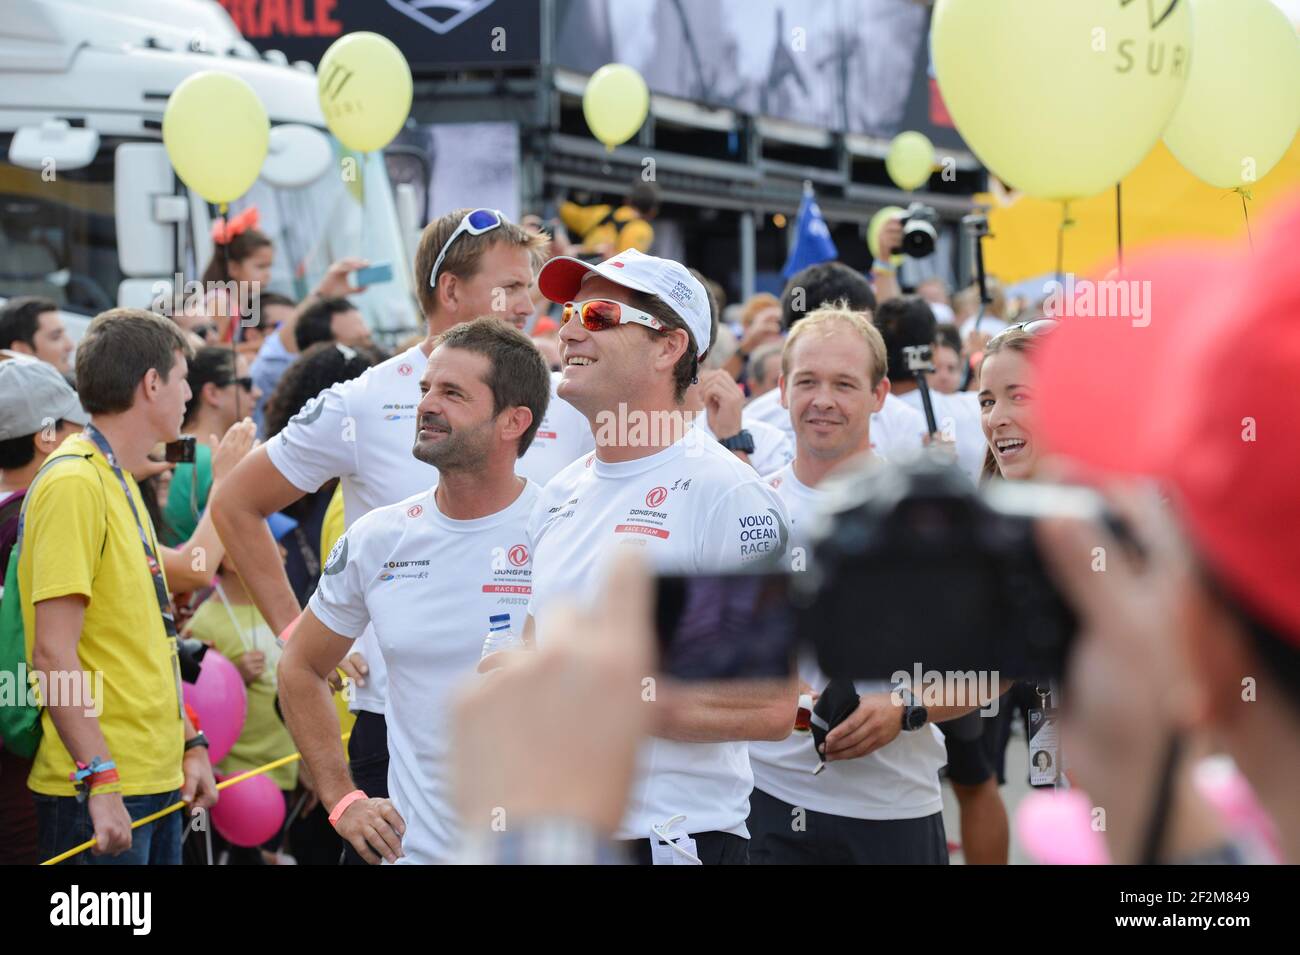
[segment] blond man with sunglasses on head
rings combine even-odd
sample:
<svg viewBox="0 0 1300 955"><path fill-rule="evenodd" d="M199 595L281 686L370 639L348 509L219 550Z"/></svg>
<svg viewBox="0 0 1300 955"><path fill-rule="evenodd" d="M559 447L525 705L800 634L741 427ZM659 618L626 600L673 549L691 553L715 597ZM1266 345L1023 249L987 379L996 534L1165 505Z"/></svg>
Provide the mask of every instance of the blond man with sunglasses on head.
<svg viewBox="0 0 1300 955"><path fill-rule="evenodd" d="M690 424L682 402L710 345L710 308L706 290L681 264L628 250L596 266L568 257L553 258L539 274L539 288L550 300L565 304L561 340L564 373L557 393L588 417L596 437L596 451L569 465L547 484L532 515L533 581L529 633L546 632L548 614L567 597L587 601L600 591L615 547L635 547L653 568L681 573L719 572L782 557L788 526L784 505L749 466ZM797 697L794 684L693 684L683 688L656 678L653 736L643 747L626 813L615 834L638 863L745 863L748 853L747 804L753 783L745 740L782 738L791 731Z"/></svg>

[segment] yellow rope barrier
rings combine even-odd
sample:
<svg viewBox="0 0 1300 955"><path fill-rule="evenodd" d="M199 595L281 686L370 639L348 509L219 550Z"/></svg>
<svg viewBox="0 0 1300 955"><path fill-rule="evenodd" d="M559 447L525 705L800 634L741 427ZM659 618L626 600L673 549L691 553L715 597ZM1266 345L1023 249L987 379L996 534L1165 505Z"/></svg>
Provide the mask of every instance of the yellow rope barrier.
<svg viewBox="0 0 1300 955"><path fill-rule="evenodd" d="M244 772L217 783L218 791L237 784L249 778L263 774L284 765L301 759L301 754L296 752L288 756L283 757L255 769ZM186 806L184 802L179 801L167 807L133 822L131 828L132 830L151 823ZM42 866L56 864L94 847L97 841L93 838L84 843L41 863ZM350 736L350 732L341 735L341 739L345 744Z"/></svg>

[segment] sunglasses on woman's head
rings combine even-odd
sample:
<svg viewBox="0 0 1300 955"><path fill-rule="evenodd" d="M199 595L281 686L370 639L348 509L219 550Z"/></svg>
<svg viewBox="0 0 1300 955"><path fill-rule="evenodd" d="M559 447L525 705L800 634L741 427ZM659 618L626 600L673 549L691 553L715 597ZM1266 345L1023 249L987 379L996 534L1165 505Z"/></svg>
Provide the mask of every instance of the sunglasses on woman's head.
<svg viewBox="0 0 1300 955"><path fill-rule="evenodd" d="M609 300L594 299L581 302L568 302L563 306L562 325L576 317L587 330L595 332L610 329L623 324L634 323L659 331L665 330L666 326L663 322L646 312L621 303Z"/></svg>
<svg viewBox="0 0 1300 955"><path fill-rule="evenodd" d="M1010 333L1019 330L1031 335L1040 335L1051 331L1059 326L1059 320L1044 318L1010 325L995 335L989 340L989 344Z"/></svg>

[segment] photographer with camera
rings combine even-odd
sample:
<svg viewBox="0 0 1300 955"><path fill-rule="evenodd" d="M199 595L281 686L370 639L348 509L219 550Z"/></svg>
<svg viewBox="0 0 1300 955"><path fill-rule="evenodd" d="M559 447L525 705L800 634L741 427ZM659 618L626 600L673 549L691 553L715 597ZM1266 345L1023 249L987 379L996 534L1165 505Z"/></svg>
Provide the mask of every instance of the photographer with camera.
<svg viewBox="0 0 1300 955"><path fill-rule="evenodd" d="M969 713L971 706L928 708L908 703L884 681L857 682L860 694L855 711L827 733L820 758L809 735L796 733L781 741L749 744L755 782L750 814L751 860L756 863L946 864L948 859L938 775L945 752L932 723ZM819 486L830 473L855 460L871 459L871 416L882 407L889 390L884 339L865 317L840 303L815 310L791 331L783 355L780 389L796 429L796 459L767 479L791 513L792 558L807 555L809 523L824 498ZM830 680L807 655L799 663L799 677L813 693L826 693Z"/></svg>
<svg viewBox="0 0 1300 955"><path fill-rule="evenodd" d="M1144 547L1141 560L1116 544L1115 535L1095 523L1061 519L1043 523L1038 538L1049 568L1080 620L1066 676L1066 743L1072 777L1107 814L1106 840L1114 862L1251 862L1236 834L1215 834L1221 818L1201 801L1192 780L1195 735L1209 736L1238 766L1271 819L1283 859L1300 862L1300 540L1300 497L1295 493L1296 450L1300 445L1300 329L1300 262L1294 251L1300 204L1294 201L1277 212L1272 228L1255 236L1253 252L1227 258L1221 252L1181 250L1126 268L1126 280L1149 282L1153 321L1136 334L1127 323L1065 322L1041 347L1039 428L1054 450L1087 467L1121 475L1152 475L1164 481L1170 502L1120 486L1110 499ZM1094 572L1099 547L1109 557L1106 573ZM1097 362L1105 362L1109 374L1096 377ZM1115 395L1116 379L1131 385Z"/></svg>

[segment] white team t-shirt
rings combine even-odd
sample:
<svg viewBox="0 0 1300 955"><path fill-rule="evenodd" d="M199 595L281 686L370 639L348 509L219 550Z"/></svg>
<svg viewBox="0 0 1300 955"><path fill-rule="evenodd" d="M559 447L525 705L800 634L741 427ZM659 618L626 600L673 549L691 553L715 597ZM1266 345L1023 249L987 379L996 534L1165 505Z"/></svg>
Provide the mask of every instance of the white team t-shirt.
<svg viewBox="0 0 1300 955"><path fill-rule="evenodd" d="M680 572L719 572L782 554L786 545L787 527L784 505L751 468L713 441L699 441L691 433L662 451L634 461L608 464L590 454L568 466L544 488L529 526L534 552L533 596L529 609L543 638L547 611L558 596L590 602L599 592L611 545L638 546L652 568ZM615 837L622 839L650 838L652 826L665 824L678 813L688 817L676 830L688 832L723 831L747 837L748 798L753 784L745 742L693 743L654 738L644 743L638 755L638 768L626 811Z"/></svg>
<svg viewBox="0 0 1300 955"><path fill-rule="evenodd" d="M951 433L956 443L958 466L978 485L987 446L983 432L977 395L972 392L961 392L946 394L931 390L932 406L940 434ZM924 417L922 398L919 389L898 396L899 400L910 406Z"/></svg>
<svg viewBox="0 0 1300 955"><path fill-rule="evenodd" d="M531 588L531 556L526 534L528 520L540 492L536 484L529 481L513 504L494 514L474 520L452 520L439 511L433 489L370 512L356 521L336 543L308 606L328 628L351 639L371 630L387 670L387 728L390 758L388 780L390 798L406 824L403 864L447 863L455 859L460 828L454 813L448 767L450 702L455 689L474 676L490 623L506 623L521 635Z"/></svg>
<svg viewBox="0 0 1300 955"><path fill-rule="evenodd" d="M919 454L926 431L925 417L891 394L887 395L880 411L872 414L870 425L871 446L875 453L891 461L904 461ZM743 426L752 430L754 422L763 422L781 429L788 437L793 448L796 442L794 429L789 410L780 405L780 389L773 389L748 403L742 413Z"/></svg>
<svg viewBox="0 0 1300 955"><path fill-rule="evenodd" d="M358 378L334 385L310 401L266 447L271 462L291 484L308 494L335 476L341 480L345 521L348 526L374 509L401 501L438 483L437 470L413 457L420 380L429 358L418 345L367 370ZM517 471L540 485L565 464L595 445L586 418L555 394L556 378L552 377L552 396L544 422L552 422L548 428L539 427L538 437L517 465ZM366 657L369 669L366 686L355 686L351 709L383 714L387 673L370 634L363 635L354 648Z"/></svg>
<svg viewBox="0 0 1300 955"><path fill-rule="evenodd" d="M755 450L749 457L749 463L758 475L770 473L782 467L794 458L793 440L780 429L764 421L755 419L746 424L742 420L742 426L749 431L754 442ZM717 436L708 422L707 413L702 412L694 417L695 426L699 428L707 439L717 441Z"/></svg>
<svg viewBox="0 0 1300 955"><path fill-rule="evenodd" d="M789 804L832 815L872 820L909 819L932 815L943 808L938 773L947 760L942 735L932 723L917 731L900 733L890 744L862 758L829 762L821 773L813 776L818 760L811 734L794 733L780 742L756 741L748 745L756 788ZM797 480L792 463L766 479L785 503L792 522L791 547L808 546L807 528L818 508L819 492ZM804 653L799 660L799 677L819 693L829 681L819 669L811 653ZM890 687L886 681L854 681L859 694L887 691Z"/></svg>
<svg viewBox="0 0 1300 955"><path fill-rule="evenodd" d="M588 419L568 402L558 396L556 389L563 376L560 371L551 375L551 399L542 421L527 452L517 463L515 472L542 486L567 465L595 448L595 440Z"/></svg>

